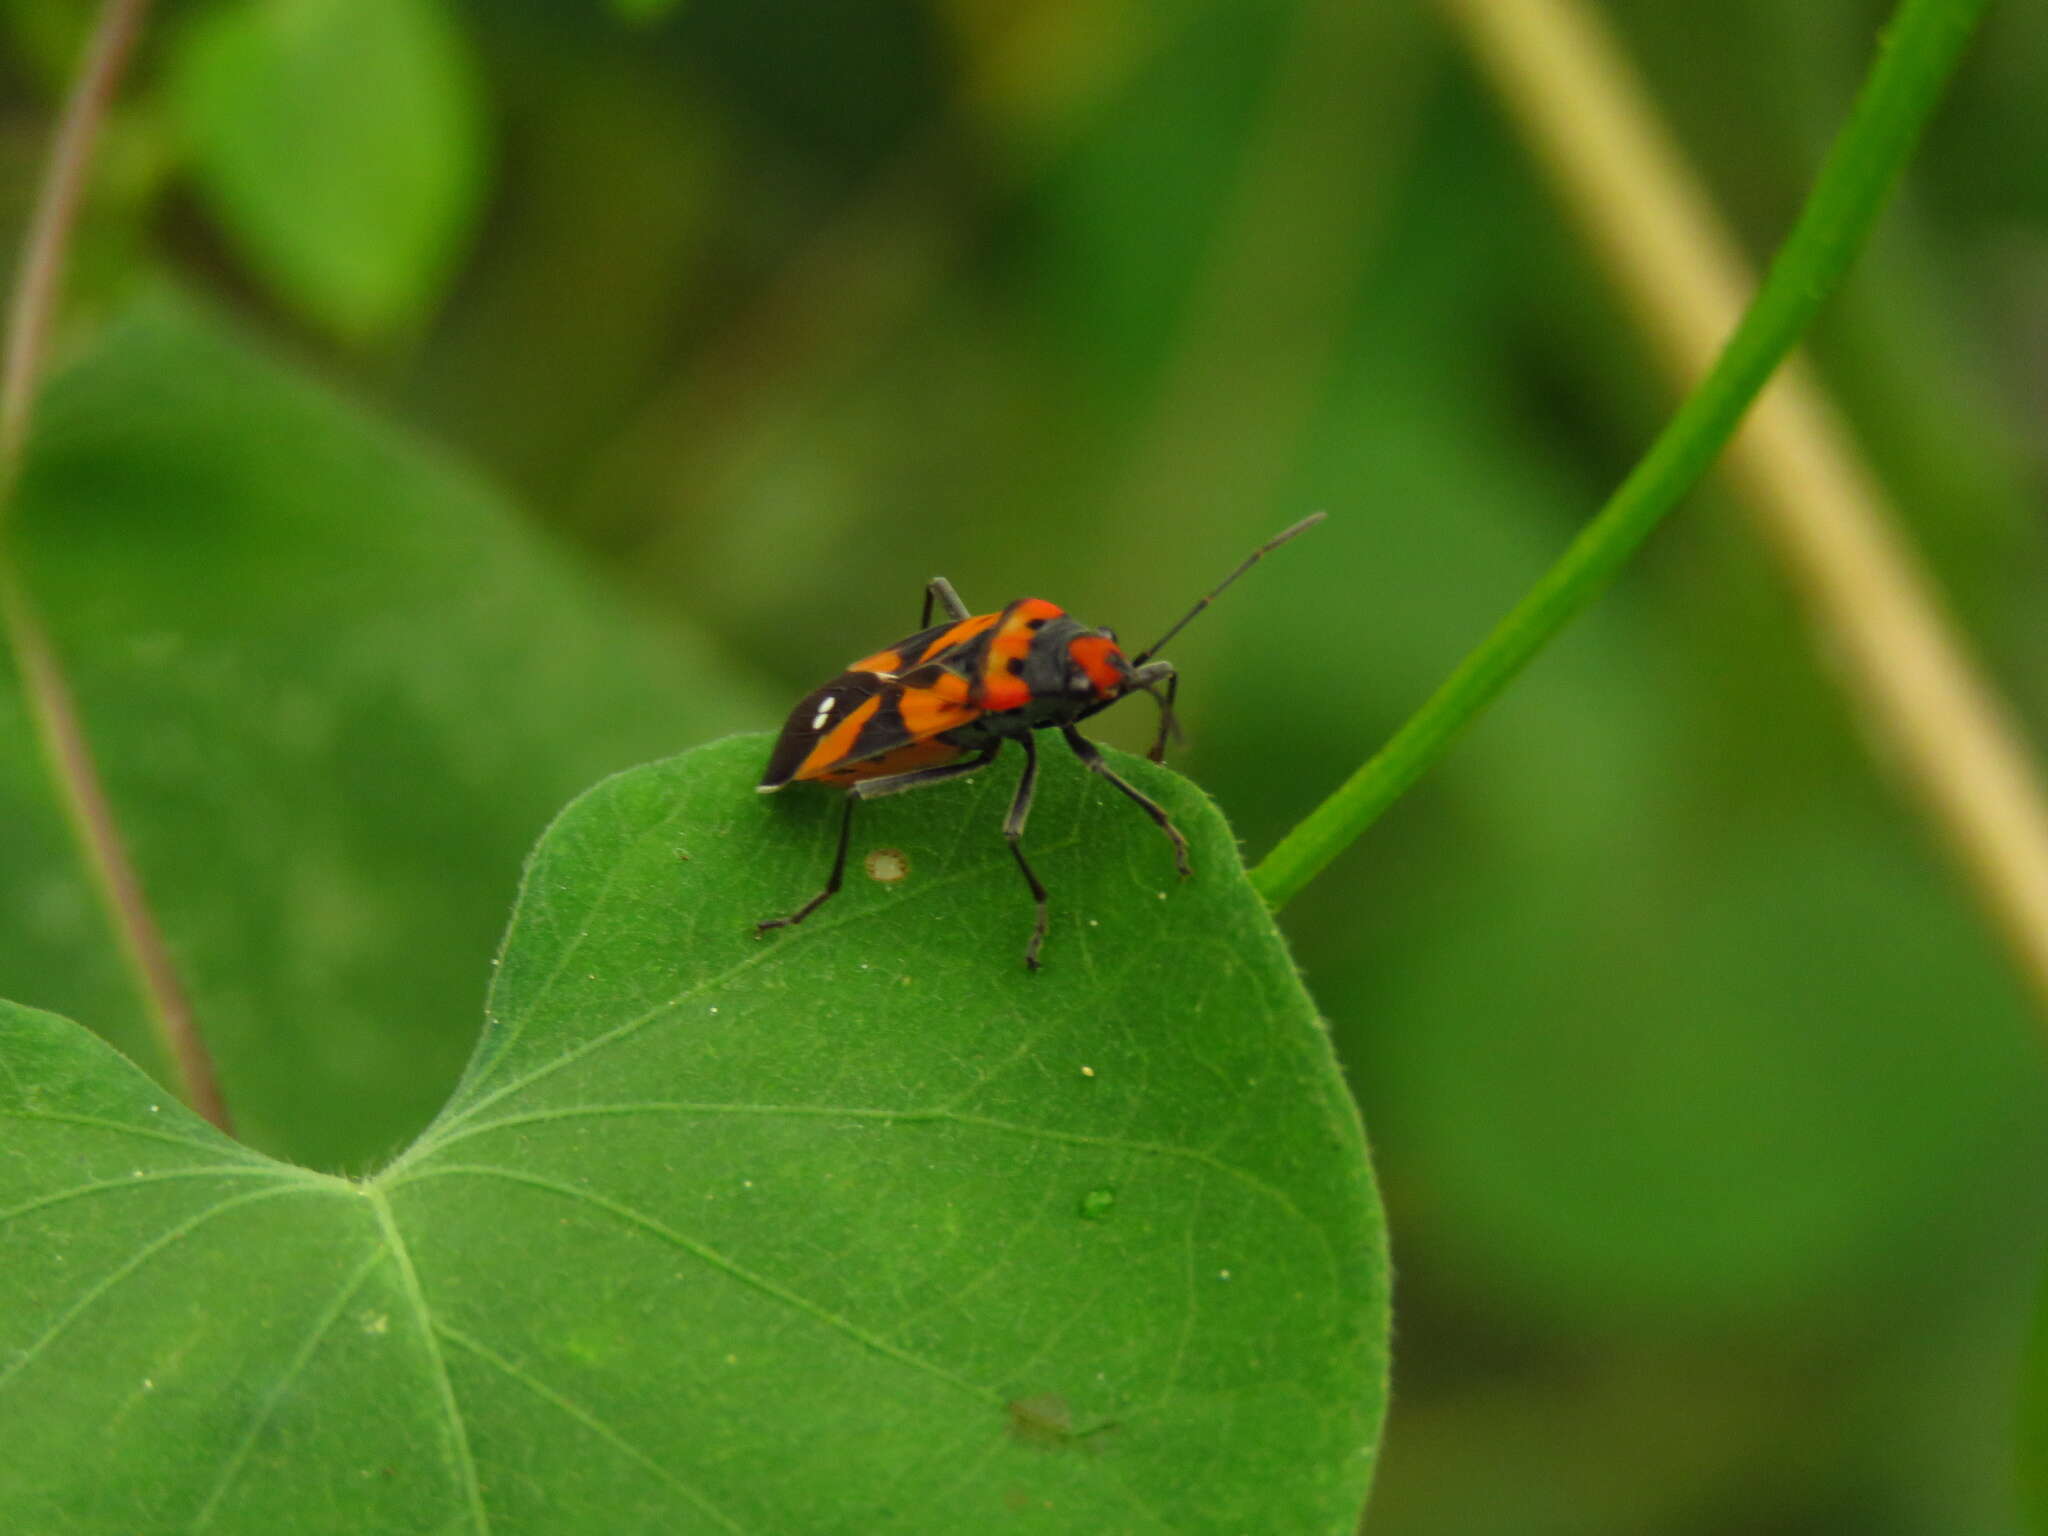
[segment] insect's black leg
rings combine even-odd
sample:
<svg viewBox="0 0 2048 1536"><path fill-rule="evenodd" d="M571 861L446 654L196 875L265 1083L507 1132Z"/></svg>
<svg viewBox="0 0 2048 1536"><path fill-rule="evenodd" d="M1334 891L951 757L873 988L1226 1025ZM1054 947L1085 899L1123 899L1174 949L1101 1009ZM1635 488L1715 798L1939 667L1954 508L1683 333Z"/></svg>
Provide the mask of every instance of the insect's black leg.
<svg viewBox="0 0 2048 1536"><path fill-rule="evenodd" d="M856 782L848 787L837 850L831 873L823 890L790 916L757 922L757 932L800 923L840 889L849 848L851 818L856 801L882 797L960 776L987 765L996 756L1001 744L1000 740L991 743L977 758Z"/></svg>
<svg viewBox="0 0 2048 1536"><path fill-rule="evenodd" d="M791 915L757 922L757 934L775 928L799 924L840 889L849 846L851 820L856 801L861 797L856 793L857 786L846 792L836 854L829 877L823 889Z"/></svg>
<svg viewBox="0 0 2048 1536"><path fill-rule="evenodd" d="M1157 734L1147 756L1153 763L1163 763L1169 736L1177 730L1174 712L1174 704L1177 696L1178 672L1171 672L1167 675L1165 695L1160 700L1160 710Z"/></svg>
<svg viewBox="0 0 2048 1536"><path fill-rule="evenodd" d="M927 585L920 624L920 629L929 627L935 600L944 608L949 618L956 621L970 617L969 611L948 580L943 577L935 577Z"/></svg>
<svg viewBox="0 0 2048 1536"><path fill-rule="evenodd" d="M1129 798L1148 814L1168 837L1173 847L1178 872L1183 879L1191 873L1186 840L1162 807L1124 780L1109 767L1094 744L1083 737L1071 726L1062 727L1062 734L1074 752L1091 771L1099 775Z"/></svg>
<svg viewBox="0 0 2048 1536"><path fill-rule="evenodd" d="M1033 800L1037 773L1037 756L1035 740L1028 732L1018 738L1024 751L1024 768L1003 826L1003 834L1032 893L1036 907L1033 931L1026 950L1025 961L1027 968L1034 970L1039 967L1038 954L1048 928L1048 894L1021 849L1021 839Z"/></svg>

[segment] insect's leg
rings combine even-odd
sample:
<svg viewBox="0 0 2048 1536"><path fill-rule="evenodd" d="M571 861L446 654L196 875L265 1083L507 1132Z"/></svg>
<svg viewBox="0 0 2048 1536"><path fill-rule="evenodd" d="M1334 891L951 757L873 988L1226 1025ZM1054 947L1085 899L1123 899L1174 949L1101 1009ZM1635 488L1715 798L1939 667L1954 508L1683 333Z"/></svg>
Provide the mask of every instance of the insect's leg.
<svg viewBox="0 0 2048 1536"><path fill-rule="evenodd" d="M1152 762L1163 764L1169 736L1179 734L1174 708L1177 696L1178 674L1174 672L1168 675L1165 694L1160 700L1160 712L1156 737L1147 755Z"/></svg>
<svg viewBox="0 0 2048 1536"><path fill-rule="evenodd" d="M799 924L820 906L838 892L841 887L849 845L851 820L856 802L861 797L851 787L846 794L835 858L826 884L822 890L791 915L757 922L757 934L775 928Z"/></svg>
<svg viewBox="0 0 2048 1536"><path fill-rule="evenodd" d="M956 777L988 764L998 752L1001 742L997 739L975 758L857 782L848 787L837 850L830 876L824 889L791 916L757 922L757 932L800 923L840 889L849 848L851 818L856 801L889 795Z"/></svg>
<svg viewBox="0 0 2048 1536"><path fill-rule="evenodd" d="M1025 953L1026 967L1035 971L1039 966L1038 954L1048 928L1048 894L1021 850L1021 839L1034 796L1038 762L1035 739L1027 732L1019 738L1024 754L1024 766L1010 807L1003 824L1003 834L1032 893L1036 908L1033 931Z"/></svg>
<svg viewBox="0 0 2048 1536"><path fill-rule="evenodd" d="M856 782L848 792L862 799L874 799L962 776L987 765L996 757L1002 742L998 738L977 756L964 760Z"/></svg>
<svg viewBox="0 0 2048 1536"><path fill-rule="evenodd" d="M949 618L956 621L971 617L968 609L948 580L943 577L935 577L927 585L919 628L929 627L935 600L944 608Z"/></svg>
<svg viewBox="0 0 2048 1536"><path fill-rule="evenodd" d="M1183 739L1174 708L1178 685L1178 672L1169 661L1152 661L1138 667L1128 679L1125 691L1142 690L1152 695L1160 708L1159 724L1155 738L1146 755L1154 763L1163 763L1168 742ZM1158 690L1161 683L1166 686L1163 694Z"/></svg>
<svg viewBox="0 0 2048 1536"><path fill-rule="evenodd" d="M1061 730L1070 747L1086 766L1128 797L1150 816L1167 836L1172 844L1177 868L1181 877L1186 878L1191 873L1186 840L1162 807L1124 780L1109 767L1094 744L1083 737L1071 726L1066 726Z"/></svg>

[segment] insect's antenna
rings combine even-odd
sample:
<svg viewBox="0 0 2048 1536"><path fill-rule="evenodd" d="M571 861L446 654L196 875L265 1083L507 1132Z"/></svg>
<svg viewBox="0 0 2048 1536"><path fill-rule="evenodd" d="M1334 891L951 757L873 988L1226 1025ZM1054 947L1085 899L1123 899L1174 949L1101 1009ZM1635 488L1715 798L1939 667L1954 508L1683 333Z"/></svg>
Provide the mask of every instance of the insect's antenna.
<svg viewBox="0 0 2048 1536"><path fill-rule="evenodd" d="M1221 582L1200 600L1156 642L1133 658L1132 666L1140 665L1156 654L1219 595L1267 554L1326 518L1327 513L1318 511L1299 521L1262 544Z"/></svg>

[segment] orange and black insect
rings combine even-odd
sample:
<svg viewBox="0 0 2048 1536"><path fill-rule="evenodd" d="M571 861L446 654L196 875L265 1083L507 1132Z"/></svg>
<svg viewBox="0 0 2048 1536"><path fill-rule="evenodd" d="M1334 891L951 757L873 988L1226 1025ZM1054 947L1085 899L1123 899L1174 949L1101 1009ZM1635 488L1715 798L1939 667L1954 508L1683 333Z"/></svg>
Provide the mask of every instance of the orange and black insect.
<svg viewBox="0 0 2048 1536"><path fill-rule="evenodd" d="M1322 520L1317 512L1267 541L1188 611L1159 641L1127 659L1110 629L1090 629L1045 599L1021 598L994 613L971 615L948 581L936 577L926 589L920 632L860 660L797 704L776 741L758 791L769 794L796 780L844 786L846 793L835 858L825 888L792 914L759 922L759 931L800 923L841 888L856 803L952 779L990 764L1008 739L1020 743L1026 761L1001 830L1035 901L1035 919L1024 962L1034 970L1048 926L1047 892L1020 847L1038 776L1035 731L1056 727L1084 765L1138 805L1169 838L1180 876L1190 874L1185 839L1163 808L1117 775L1075 726L1131 693L1146 691L1160 704L1159 730L1148 756L1159 763L1174 725L1177 670L1156 653L1217 596L1270 551ZM935 602L947 615L945 623L930 626Z"/></svg>

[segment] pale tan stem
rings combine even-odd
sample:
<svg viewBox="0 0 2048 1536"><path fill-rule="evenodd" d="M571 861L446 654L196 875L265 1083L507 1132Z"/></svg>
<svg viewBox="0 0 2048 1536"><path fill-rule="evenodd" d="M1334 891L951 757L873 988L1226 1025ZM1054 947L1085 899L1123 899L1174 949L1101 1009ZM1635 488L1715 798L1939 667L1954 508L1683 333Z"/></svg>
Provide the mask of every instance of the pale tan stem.
<svg viewBox="0 0 2048 1536"><path fill-rule="evenodd" d="M210 1056L104 789L78 710L47 629L15 567L7 534L7 516L29 437L50 332L61 293L68 251L100 130L148 8L148 0L107 0L99 15L52 141L8 303L4 354L0 354L0 632L15 660L33 728L86 865L186 1101L224 1131L231 1125Z"/></svg>
<svg viewBox="0 0 2048 1536"><path fill-rule="evenodd" d="M1896 761L2001 932L2042 1009L2048 1012L2048 801L2021 737L2000 700L1979 676L1920 565L1898 536L1883 492L1809 368L1795 358L1762 394L1729 451L1729 471L1824 633L1840 673L1877 739ZM1756 281L1601 19L1577 0L1440 0L1491 77L1677 385L1685 389L1705 373L1735 326Z"/></svg>

